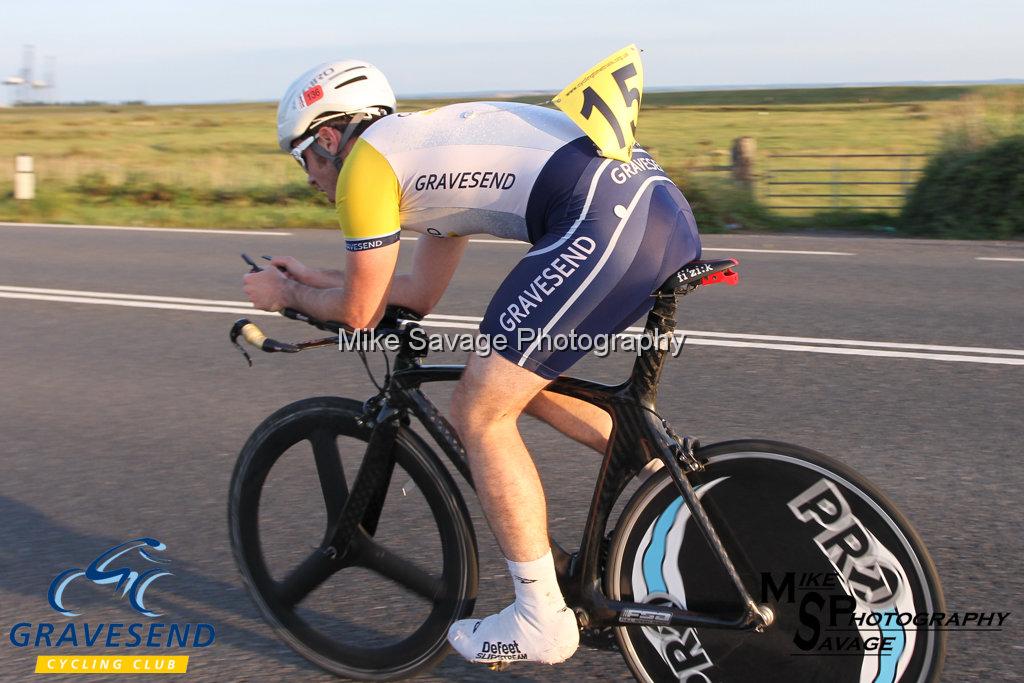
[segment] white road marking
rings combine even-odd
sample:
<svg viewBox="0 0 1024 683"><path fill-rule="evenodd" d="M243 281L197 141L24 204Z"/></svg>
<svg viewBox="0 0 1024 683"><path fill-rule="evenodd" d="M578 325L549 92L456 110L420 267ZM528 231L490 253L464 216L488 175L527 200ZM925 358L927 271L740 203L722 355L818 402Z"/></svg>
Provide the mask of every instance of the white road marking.
<svg viewBox="0 0 1024 683"><path fill-rule="evenodd" d="M470 238L469 242L474 244L478 243L520 246L530 246L529 243L521 241L509 239L474 239ZM399 239L403 241L418 241L422 235L418 236L404 236Z"/></svg>
<svg viewBox="0 0 1024 683"><path fill-rule="evenodd" d="M818 344L915 350L1010 355L1024 356L1024 350L981 347L967 347L858 340L825 338L816 338L719 332L695 330L676 330L677 335L687 336L688 340L697 337L722 338L740 340L752 340L774 342L789 342L805 344ZM459 316L443 314L431 314L427 319L431 321L466 321L479 323L483 318L472 316ZM625 332L636 334L643 333L643 327L628 327Z"/></svg>
<svg viewBox="0 0 1024 683"><path fill-rule="evenodd" d="M1018 350L982 347L965 347L906 343L880 342L860 340L794 337L786 336L746 334L740 333L727 333L700 331L677 330L677 332L685 335L718 338L728 338L742 340L746 339L750 340L818 344L905 349L975 353L987 353L1007 355L1019 355L1024 356L1024 350ZM627 331L637 333L643 332L643 327L629 327Z"/></svg>
<svg viewBox="0 0 1024 683"><path fill-rule="evenodd" d="M1014 262L1024 262L1024 258L998 257L976 257L976 260L987 261Z"/></svg>
<svg viewBox="0 0 1024 683"><path fill-rule="evenodd" d="M746 348L827 354L1009 365L1024 365L1024 350L980 347L967 347L841 339L762 335L692 330L677 330L675 334L685 338L688 345ZM279 314L255 309L248 302L72 290L13 286L0 286L0 298L183 311L240 314L250 316L275 316ZM432 314L421 323L428 327L477 330L481 317L443 314ZM639 327L630 327L624 332L636 336L644 330Z"/></svg>
<svg viewBox="0 0 1024 683"><path fill-rule="evenodd" d="M236 308L221 306L206 306L167 302L86 297L17 293L0 291L0 298L19 299L71 303L108 305L128 307L187 311L254 314L261 315L265 314L272 315L276 314L249 308L242 308L243 304Z"/></svg>
<svg viewBox="0 0 1024 683"><path fill-rule="evenodd" d="M789 254L796 255L813 255L836 256L856 256L856 253L846 252L820 251L796 250L755 249L749 248L722 248L702 247L702 251L732 252L745 253Z"/></svg>
<svg viewBox="0 0 1024 683"><path fill-rule="evenodd" d="M251 306L250 303L231 300L215 300L129 294L90 291L24 287L12 286L0 286L0 292L52 295L63 295L73 297L84 297L137 300L176 303L227 306L235 307L240 306Z"/></svg>
<svg viewBox="0 0 1024 683"><path fill-rule="evenodd" d="M21 227L75 229L110 230L226 235L241 236L292 236L293 232L254 230L222 230L214 229L97 225L32 223L0 222L0 227L17 228ZM741 248L724 248L704 247L701 251L806 255L839 256L854 256L858 254L848 252L761 249ZM529 246L529 243L510 239L500 239L470 238L470 243ZM978 257L978 260L1011 261L1024 261L1024 259ZM401 236L401 241L416 241L420 236Z"/></svg>
<svg viewBox="0 0 1024 683"><path fill-rule="evenodd" d="M757 249L743 248L725 248L703 247L702 251L709 252L767 253L772 254L811 255L836 256L856 256L856 253L848 252L789 250ZM508 239L476 239L472 238L468 241L472 243L530 246L525 242ZM420 237L404 236L399 239L406 241L417 241Z"/></svg>
<svg viewBox="0 0 1024 683"><path fill-rule="evenodd" d="M437 314L430 314L428 317L435 320L456 321L466 321L479 324L478 323L482 321L482 317L478 316L465 316L459 315Z"/></svg>
<svg viewBox="0 0 1024 683"><path fill-rule="evenodd" d="M698 345L738 347L831 354L885 357L954 362L966 362L1011 365L1024 365L1024 358L1004 358L993 356L978 356L891 351L857 348L851 348L758 343L687 337L686 343Z"/></svg>
<svg viewBox="0 0 1024 683"><path fill-rule="evenodd" d="M1024 358L1009 358L994 356L981 356L892 351L862 348L847 348L831 346L820 346L736 341L703 337L698 335L723 333L703 333L696 331L676 331L676 337L684 337L688 345L748 348L832 354L930 360L952 362L970 362L990 364L1017 365L1024 365ZM478 324L442 320L432 314L422 321L423 326L443 328L466 329L478 330ZM1024 350L990 349L994 353L1024 356ZM638 336L642 328L632 327L625 330L633 336ZM969 350L974 347L937 347L953 350ZM911 347L930 348L924 345L905 345ZM879 343L878 346L887 346L887 343ZM755 335L735 335L739 336L757 336Z"/></svg>
<svg viewBox="0 0 1024 683"><path fill-rule="evenodd" d="M109 230L157 232L207 234L244 236L291 236L290 232L252 230L236 230L200 229L194 228L170 228L152 227L67 224L25 223L0 222L0 227L13 228L21 227L42 228Z"/></svg>

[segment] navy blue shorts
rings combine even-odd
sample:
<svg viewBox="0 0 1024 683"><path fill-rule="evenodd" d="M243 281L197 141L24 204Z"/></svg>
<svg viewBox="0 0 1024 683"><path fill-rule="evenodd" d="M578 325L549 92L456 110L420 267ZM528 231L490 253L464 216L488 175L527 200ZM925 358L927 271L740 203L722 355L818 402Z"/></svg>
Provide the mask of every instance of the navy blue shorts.
<svg viewBox="0 0 1024 683"><path fill-rule="evenodd" d="M507 359L549 380L558 377L589 351L583 342L566 347L565 340L619 333L651 309L653 303L652 292L685 263L700 257L700 241L690 206L678 188L648 154L637 147L631 162L625 163L596 156L592 142L583 137L559 150L545 165L530 196L526 217L533 246L503 281L489 305L480 327L481 333L504 338L505 348L495 343L494 350Z"/></svg>

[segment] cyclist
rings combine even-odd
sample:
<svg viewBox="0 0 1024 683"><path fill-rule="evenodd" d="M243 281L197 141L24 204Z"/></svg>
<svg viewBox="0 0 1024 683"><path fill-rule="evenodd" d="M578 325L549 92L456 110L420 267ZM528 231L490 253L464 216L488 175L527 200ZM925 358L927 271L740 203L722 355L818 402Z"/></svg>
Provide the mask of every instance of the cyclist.
<svg viewBox="0 0 1024 683"><path fill-rule="evenodd" d="M451 417L467 451L479 500L514 578L515 602L497 615L455 622L448 638L457 651L471 661L529 660L555 664L571 656L580 642L575 616L566 606L558 586L547 533L546 502L536 468L518 432L517 419L524 411L545 421L563 433L603 453L612 426L608 415L594 406L542 390L586 353L585 347L559 350L544 341L574 331L577 336L618 333L652 306L651 292L678 268L701 254L693 213L682 194L647 153L637 146L629 163L599 157L595 146L569 118L557 110L508 102L467 102L409 114L395 114L395 97L383 73L364 61L346 60L317 65L291 84L278 109L278 141L304 168L309 182L335 203L347 250L344 271L314 269L287 255L271 259L277 267L246 275L243 288L256 307L271 311L289 307L357 329L373 327L389 303L427 314L440 300L473 233L529 242L532 246L500 284L479 327L497 353L472 356L452 398ZM395 275L401 228L419 232L410 274Z"/></svg>

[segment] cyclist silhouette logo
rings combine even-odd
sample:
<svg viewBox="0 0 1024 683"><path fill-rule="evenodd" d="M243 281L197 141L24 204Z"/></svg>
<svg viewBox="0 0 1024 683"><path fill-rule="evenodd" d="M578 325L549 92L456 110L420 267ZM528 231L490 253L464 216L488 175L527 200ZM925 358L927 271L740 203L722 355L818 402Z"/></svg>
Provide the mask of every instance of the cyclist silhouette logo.
<svg viewBox="0 0 1024 683"><path fill-rule="evenodd" d="M145 592L152 582L161 577L173 575L163 567L156 567L140 572L132 569L128 561L131 551L138 550L138 556L151 563L165 566L170 561L154 557L151 552L165 550L167 545L154 538L142 537L112 547L100 554L86 569L74 568L63 571L52 580L48 593L49 604L54 610L67 617L79 616L64 605L64 594L70 583L82 576L96 584L103 585L115 584L115 593L120 590L120 597L127 596L131 607L148 618L161 616L147 609L144 602ZM119 566L109 567L115 561Z"/></svg>

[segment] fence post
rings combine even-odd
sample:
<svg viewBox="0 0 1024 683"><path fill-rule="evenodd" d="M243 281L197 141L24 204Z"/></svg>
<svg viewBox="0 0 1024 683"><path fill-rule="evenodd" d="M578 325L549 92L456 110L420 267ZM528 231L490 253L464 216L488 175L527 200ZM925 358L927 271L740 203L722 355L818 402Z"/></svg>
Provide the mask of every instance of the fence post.
<svg viewBox="0 0 1024 683"><path fill-rule="evenodd" d="M33 161L33 157L29 155L20 154L15 157L14 198L20 200L27 200L34 199L35 195L35 179Z"/></svg>
<svg viewBox="0 0 1024 683"><path fill-rule="evenodd" d="M733 179L752 189L754 178L755 159L757 147L755 138L744 136L735 139L731 148L732 174Z"/></svg>

